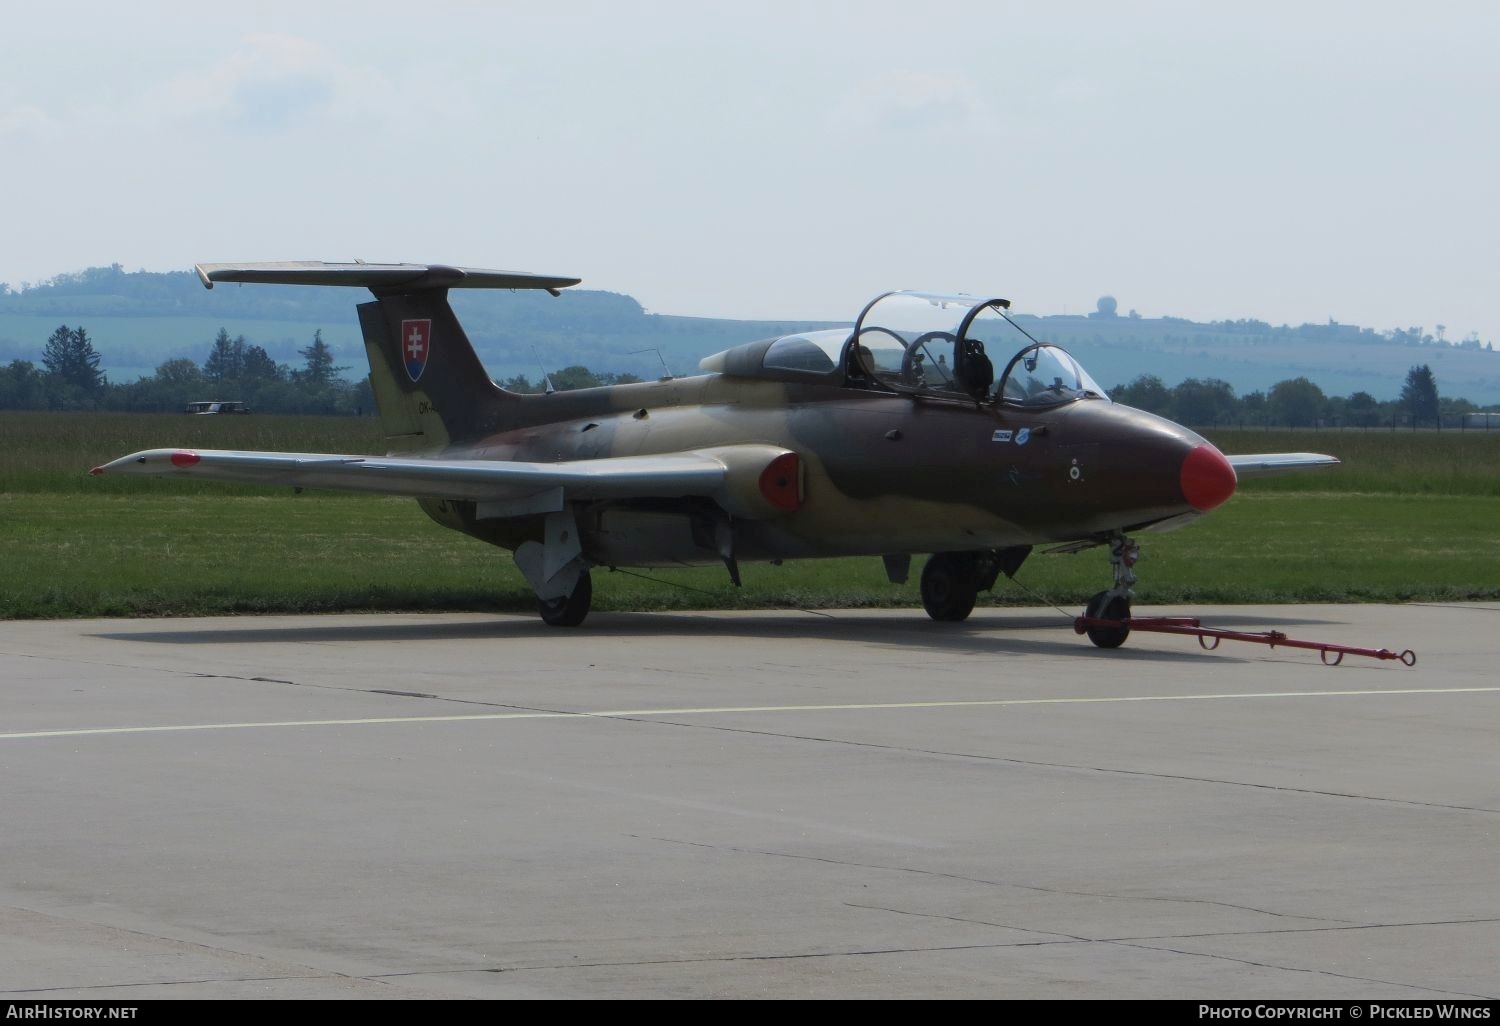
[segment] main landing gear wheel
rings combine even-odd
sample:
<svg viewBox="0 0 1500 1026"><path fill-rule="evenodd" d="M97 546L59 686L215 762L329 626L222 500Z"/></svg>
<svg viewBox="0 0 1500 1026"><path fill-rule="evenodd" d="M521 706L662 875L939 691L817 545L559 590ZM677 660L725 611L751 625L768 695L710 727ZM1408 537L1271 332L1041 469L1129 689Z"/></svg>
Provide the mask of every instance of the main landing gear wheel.
<svg viewBox="0 0 1500 1026"><path fill-rule="evenodd" d="M1085 612L1086 617L1093 619L1110 620L1127 620L1130 615L1130 602L1125 596L1113 595L1106 591L1101 591L1090 599ZM1117 627L1089 627L1086 632L1089 638L1097 647L1111 649L1120 647L1130 635L1130 629L1127 625Z"/></svg>
<svg viewBox="0 0 1500 1026"><path fill-rule="evenodd" d="M925 565L921 579L920 588L924 609L933 620L943 622L961 622L969 616L976 602L979 588L977 559L974 553L938 553L931 556Z"/></svg>
<svg viewBox="0 0 1500 1026"><path fill-rule="evenodd" d="M586 570L579 578L571 594L564 598L540 601L539 610L541 618L547 625L557 627L575 627L582 623L591 608L592 590L590 575Z"/></svg>

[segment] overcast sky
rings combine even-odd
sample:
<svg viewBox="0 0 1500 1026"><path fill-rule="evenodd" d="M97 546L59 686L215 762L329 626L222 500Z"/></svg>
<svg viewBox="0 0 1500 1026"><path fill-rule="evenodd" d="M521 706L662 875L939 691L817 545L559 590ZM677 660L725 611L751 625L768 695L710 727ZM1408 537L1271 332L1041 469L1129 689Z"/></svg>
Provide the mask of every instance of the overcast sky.
<svg viewBox="0 0 1500 1026"><path fill-rule="evenodd" d="M590 287L632 294L653 312L731 317L851 318L865 300L889 287L1006 295L1027 313L1083 313L1105 292L1144 315L1356 323L1377 328L1447 325L1447 337L1500 340L1500 59L1500 5L1488 2L1241 3L767 2L329 2L48 2L8 7L0 40L0 280L16 284L100 264L169 271L200 261L295 259L414 260L577 275Z"/></svg>

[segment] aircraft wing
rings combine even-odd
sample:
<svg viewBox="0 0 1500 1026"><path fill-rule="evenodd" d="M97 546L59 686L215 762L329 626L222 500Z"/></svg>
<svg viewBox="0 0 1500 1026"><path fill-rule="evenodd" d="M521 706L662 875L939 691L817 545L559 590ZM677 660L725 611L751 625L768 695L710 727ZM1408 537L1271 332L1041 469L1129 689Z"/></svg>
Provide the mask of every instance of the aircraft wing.
<svg viewBox="0 0 1500 1026"><path fill-rule="evenodd" d="M1238 478L1254 477L1321 469L1339 465L1340 461L1332 456L1313 453L1272 453L1266 454L1231 455L1226 457Z"/></svg>
<svg viewBox="0 0 1500 1026"><path fill-rule="evenodd" d="M736 515L757 516L796 508L800 470L795 452L768 445L738 445L664 454L541 463L480 459L456 459L225 450L155 449L134 453L93 469L90 474L139 474L213 481L357 491L388 495L494 503L492 516L521 515L560 507L564 501L621 498L711 497Z"/></svg>

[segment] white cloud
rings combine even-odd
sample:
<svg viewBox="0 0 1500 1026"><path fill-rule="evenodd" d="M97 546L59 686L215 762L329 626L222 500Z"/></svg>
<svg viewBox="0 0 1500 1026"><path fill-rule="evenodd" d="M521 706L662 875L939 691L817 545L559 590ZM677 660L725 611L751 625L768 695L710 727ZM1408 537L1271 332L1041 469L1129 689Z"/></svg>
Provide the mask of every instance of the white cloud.
<svg viewBox="0 0 1500 1026"><path fill-rule="evenodd" d="M972 79L955 74L900 70L864 80L850 91L836 110L836 116L856 129L906 131L914 129L945 131L955 127L976 128L989 120L989 111L978 86Z"/></svg>
<svg viewBox="0 0 1500 1026"><path fill-rule="evenodd" d="M0 138L9 141L32 140L43 140L57 137L60 133L60 124L42 108L29 104L0 102Z"/></svg>
<svg viewBox="0 0 1500 1026"><path fill-rule="evenodd" d="M405 100L392 82L373 68L349 63L320 43L298 36L274 33L260 33L244 36L229 56L209 66L189 70L145 91L140 110L143 119L159 123L186 120L210 121L229 129L261 134L281 134L311 122L359 120L388 113L391 107Z"/></svg>

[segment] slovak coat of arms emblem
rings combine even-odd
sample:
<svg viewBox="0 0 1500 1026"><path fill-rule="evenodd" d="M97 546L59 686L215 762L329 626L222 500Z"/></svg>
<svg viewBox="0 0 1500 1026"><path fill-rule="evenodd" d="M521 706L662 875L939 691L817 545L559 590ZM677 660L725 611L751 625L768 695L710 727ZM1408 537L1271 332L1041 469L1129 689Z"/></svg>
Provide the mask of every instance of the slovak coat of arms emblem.
<svg viewBox="0 0 1500 1026"><path fill-rule="evenodd" d="M415 383L420 379L428 362L431 350L432 324L431 319L414 319L401 321L401 349L404 366L411 381Z"/></svg>

